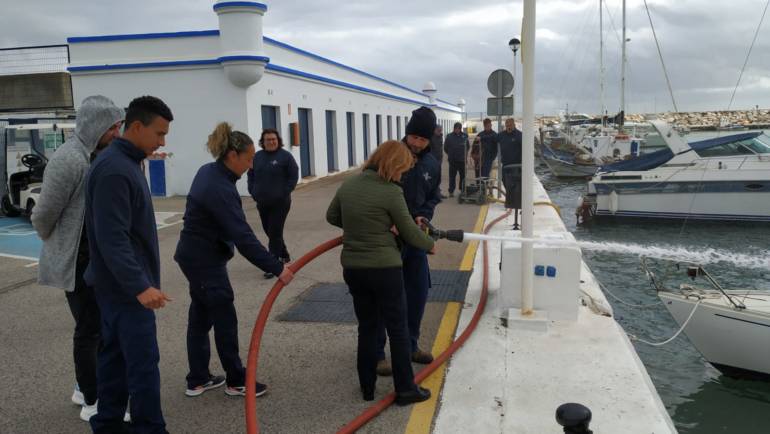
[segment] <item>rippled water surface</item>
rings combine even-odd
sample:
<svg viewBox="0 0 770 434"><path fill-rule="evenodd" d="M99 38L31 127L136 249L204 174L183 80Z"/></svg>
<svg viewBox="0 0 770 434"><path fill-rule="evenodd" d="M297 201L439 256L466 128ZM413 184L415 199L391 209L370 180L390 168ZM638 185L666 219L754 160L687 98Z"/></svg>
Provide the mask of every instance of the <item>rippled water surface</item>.
<svg viewBox="0 0 770 434"><path fill-rule="evenodd" d="M658 300L647 279L640 269L640 253L650 248L663 257L679 257L683 260L706 262L705 268L724 286L730 288L770 288L770 224L716 223L669 221L600 222L577 227L573 213L579 198L585 191L586 181L565 181L553 178L542 164L535 169L553 201L560 206L566 224L579 240L617 247L608 251L584 249L584 258L598 279L612 292L626 302L642 305L656 304ZM677 428L682 433L736 433L745 434L770 432L770 381L736 379L724 376L704 360L683 334L664 347L653 347L638 342L634 344ZM650 341L663 341L675 333L679 327L661 304L645 309L627 307L608 296L618 321L626 332ZM668 267L663 270L676 273L675 269Z"/></svg>

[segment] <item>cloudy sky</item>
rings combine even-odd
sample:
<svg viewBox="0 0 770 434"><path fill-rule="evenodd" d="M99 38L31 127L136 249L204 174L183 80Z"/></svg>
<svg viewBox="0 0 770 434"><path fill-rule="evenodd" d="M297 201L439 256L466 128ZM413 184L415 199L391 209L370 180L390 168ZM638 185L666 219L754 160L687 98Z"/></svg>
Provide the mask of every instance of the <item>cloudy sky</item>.
<svg viewBox="0 0 770 434"><path fill-rule="evenodd" d="M344 3L336 0L267 1L269 9L265 17L265 35L417 89L427 80L437 83L440 98L453 102L463 96L468 102L468 112L485 110L487 75L497 68L511 68L514 60L506 42L521 31L522 1L412 0L408 3L389 0L358 0ZM680 112L726 109L767 0L647 0ZM0 47L64 43L68 36L214 29L218 26L211 0L99 0L33 0L14 3L13 13L6 7L0 19ZM537 2L536 81L538 113L554 113L568 104L571 111L599 113L599 0L541 0ZM628 43L627 104L630 113L673 110L643 0L627 0ZM765 18L735 97L732 108L770 108L770 17ZM619 108L621 0L607 0L604 10L606 106L610 112Z"/></svg>

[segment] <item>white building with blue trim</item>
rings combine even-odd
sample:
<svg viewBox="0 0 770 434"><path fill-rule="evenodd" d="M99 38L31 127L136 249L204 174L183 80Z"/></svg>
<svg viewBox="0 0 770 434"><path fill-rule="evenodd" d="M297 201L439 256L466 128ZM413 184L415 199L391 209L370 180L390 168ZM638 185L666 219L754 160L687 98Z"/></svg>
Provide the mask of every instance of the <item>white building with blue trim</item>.
<svg viewBox="0 0 770 434"><path fill-rule="evenodd" d="M162 153L148 163L148 173L151 189L155 195L186 195L198 167L212 159L205 149L207 137L218 122L226 121L257 140L263 128L277 128L282 135L286 149L292 152L305 179L324 176L360 165L377 145L386 139L401 139L412 110L422 105L432 107L445 131L451 130L451 124L462 119L462 107L436 98L430 82L421 92L263 36L262 22L268 8L262 3L218 0L212 8L219 18L219 30L78 37L68 38L73 96L77 106L88 95L103 94L124 108L136 96L152 95L163 99L172 110L175 118ZM297 141L292 138L290 124L298 125ZM239 190L246 195L245 181L239 181Z"/></svg>

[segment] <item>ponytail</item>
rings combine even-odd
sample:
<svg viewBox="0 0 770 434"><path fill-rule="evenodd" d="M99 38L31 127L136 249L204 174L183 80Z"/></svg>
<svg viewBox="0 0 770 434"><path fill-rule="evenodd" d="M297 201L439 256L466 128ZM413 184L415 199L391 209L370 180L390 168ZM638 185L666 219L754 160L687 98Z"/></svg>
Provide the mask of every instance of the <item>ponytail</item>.
<svg viewBox="0 0 770 434"><path fill-rule="evenodd" d="M239 154L245 150L248 146L253 144L253 140L245 133L238 131L233 131L231 125L226 122L221 122L216 127L212 133L208 137L207 148L213 157L218 160L224 158L228 151L232 150Z"/></svg>

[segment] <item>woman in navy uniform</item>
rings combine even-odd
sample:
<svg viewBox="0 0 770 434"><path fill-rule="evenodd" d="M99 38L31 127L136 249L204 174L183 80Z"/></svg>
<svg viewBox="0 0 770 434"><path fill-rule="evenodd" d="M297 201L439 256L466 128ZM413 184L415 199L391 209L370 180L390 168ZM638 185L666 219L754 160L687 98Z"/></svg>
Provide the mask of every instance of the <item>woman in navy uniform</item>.
<svg viewBox="0 0 770 434"><path fill-rule="evenodd" d="M187 337L189 372L187 376L187 396L196 396L227 383L225 393L234 396L245 396L245 372L239 354L236 311L233 303L234 295L225 264L233 257L235 247L250 262L265 272L275 274L287 285L294 276L279 258L269 253L258 240L246 220L236 182L252 165L255 149L252 139L244 133L232 130L228 123L220 123L209 137L207 148L216 161L202 166L194 178L187 200L183 228L174 258L189 281L191 304L189 310ZM210 347L208 334L213 326L216 346L226 377L212 375L209 370ZM268 387L257 382L257 396L263 395Z"/></svg>
<svg viewBox="0 0 770 434"><path fill-rule="evenodd" d="M290 256L283 238L284 227L291 205L291 193L298 183L298 167L291 153L283 149L283 142L277 130L273 129L266 129L262 132L259 142L262 151L256 153L253 162L253 167L247 171L247 183L249 193L256 202L263 228L269 240L268 248L270 252L284 262L290 262ZM265 272L265 278L275 277L271 272Z"/></svg>

